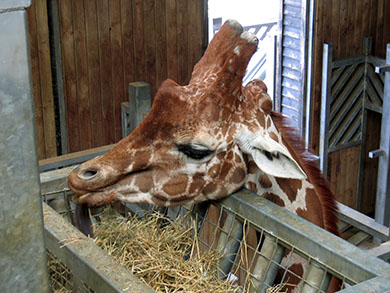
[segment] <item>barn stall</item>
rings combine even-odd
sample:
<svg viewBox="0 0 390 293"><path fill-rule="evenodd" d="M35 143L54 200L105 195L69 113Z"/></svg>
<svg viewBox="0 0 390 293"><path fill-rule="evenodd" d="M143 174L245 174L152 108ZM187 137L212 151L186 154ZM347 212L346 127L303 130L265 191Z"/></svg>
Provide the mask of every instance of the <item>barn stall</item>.
<svg viewBox="0 0 390 293"><path fill-rule="evenodd" d="M387 267L381 267L385 264L365 254L360 254L356 249L349 246L343 242L340 244L342 249L335 248L335 251L321 246L326 246L326 243L320 243L319 251L315 250L313 251L306 247L317 247L318 243L311 242L304 244L296 243L296 240L301 238L301 236L297 237L296 235L301 235L300 233L304 233L301 230L305 231L305 227L303 223L300 223L298 219L295 218L289 219L289 215L280 215L276 213L280 212L283 213L286 212L272 205L267 209L268 202L256 202L250 195L243 193L231 197L232 202L227 201L222 203L219 207L223 207L220 211L221 215L223 212L230 215L231 220L225 222L226 227L221 229L224 230L225 237L218 236L223 239L219 241L222 243L218 245L222 247L226 246L233 251L239 251L241 248L243 236L241 235L239 231L242 230L243 224L248 225L259 233L264 236L264 239L272 239L267 241L271 243L276 243L279 245L274 245L275 248L271 250L270 256L266 254L268 253L261 250L263 249L259 247L250 247L249 250L252 250L252 254L259 256L261 256L257 258L263 258L268 259L268 263L274 264L277 268L279 266L278 261L273 258L274 255L280 255L280 251L282 251L287 248L288 249L293 249L306 257L313 265L313 271L319 270L321 273L319 274L313 273L314 279L307 276L307 285L318 289L325 288L320 286L326 286L328 278L327 276L328 274L335 275L341 278L348 286L368 280L372 280L371 281L360 286L369 286L364 288L373 289L377 288L374 286L386 286L386 281L389 276L383 275L383 272L388 271ZM361 230L358 232L363 232L372 236L379 238L383 241L388 240L386 237L386 230L384 230L382 226L377 226L371 222L368 224L357 221L358 223L356 226ZM258 281L269 278L272 279L273 274L276 270L273 266L267 264L267 268L263 271L263 275L258 276L252 271L253 276L249 277L249 279L254 278ZM264 221L266 224L257 222L256 219L251 218L248 213L253 210L255 216L266 214L268 215L272 214L274 219ZM352 256L357 256L360 258L365 259L367 265L367 259L373 262L370 267L380 268L378 270L374 269L373 270L361 271L355 267L365 267L361 260L357 260ZM274 223L273 220L282 218L286 218L287 223L298 221L298 225L299 229L293 225L285 230L285 228L279 226L281 221L275 221L279 223ZM238 257L226 261L227 265L226 273L228 273L230 269L242 265L237 262ZM55 158L56 168L67 166L61 162L64 160L68 160L70 157ZM79 162L87 159L83 155L77 154L73 154L73 158L77 158L75 160ZM204 220L207 228L207 223L213 227L219 226L218 220L213 222L210 220ZM50 190L45 196L52 195L57 193L58 187L54 184L54 189ZM311 240L311 233L317 233L318 231L313 232L310 226L306 229L309 229L310 235L307 234L302 236L303 239L310 238ZM75 274L83 274L76 270L78 266L79 268L79 263L75 263L78 265L68 263L68 266L72 267L76 271ZM104 152L105 150L100 149L96 151L89 151L89 156L93 156L97 152ZM331 261L332 265L329 264L330 255L338 259L340 256L340 260L335 261L333 266L333 260ZM312 237L320 242L321 237L329 237L329 235L320 235L317 237ZM251 268L255 269L259 265L253 260ZM37 10L40 13L45 10L45 4ZM91 281L87 277L83 277L82 281L87 283ZM11 11L19 11L17 7L11 5ZM21 1L20 7L21 7L29 3ZM338 243L339 240L331 239L331 243ZM39 78L44 81L48 80L40 75L39 74ZM47 161L45 162L41 162L42 169L45 164L47 167ZM41 61L40 66L44 66L45 62L47 63L47 59L46 61ZM73 5L70 11L73 13L76 9ZM236 207L244 208L244 210L237 210L233 208ZM295 239L286 238L286 235L295 235L291 237ZM225 245L222 241L226 241L229 240L229 245ZM70 257L62 256L64 262ZM123 81L125 89L127 89L127 84ZM284 233L277 233L279 228ZM348 268L345 273L342 269L346 267ZM31 133L33 130L26 129L27 132ZM247 268L241 266L241 270L246 270ZM96 286L96 284L86 284L89 286ZM65 194L67 190L61 192L61 195ZM14 213L17 215L20 215L20 211ZM123 129L119 128L119 136L122 130ZM351 220L350 220L347 225L351 226ZM4 13L8 13L8 6ZM38 77L37 75L33 75L33 79ZM260 209L259 206L266 208L263 210ZM367 219L359 215L358 218ZM38 251L42 251L43 244ZM33 2L33 4L38 5L38 0L37 2ZM39 44L48 44L44 41ZM9 120L9 114L8 116L3 116ZM131 283L133 282L137 283L137 281L127 281ZM232 231L237 232L238 230L238 234L232 233ZM141 1L135 4L141 5ZM120 108L120 104L114 106ZM32 182L31 185L32 186L37 183ZM17 191L16 194L18 194L22 191ZM275 211L276 214L274 214L270 211ZM9 134L5 134L7 138L8 138ZM43 286L45 286L45 282L42 282ZM78 84L77 89L81 88ZM42 26L37 26L38 28L42 28ZM20 62L22 63L27 61L25 60ZM21 94L17 93L15 94L19 96ZM109 270L115 271L115 269L109 269ZM38 223L37 228L41 225ZM78 67L81 65L76 63ZM24 88L28 90L28 86ZM123 98L121 102L125 102ZM34 149L33 145L30 149ZM39 211L38 211L36 215L39 215ZM355 290L353 286L351 290ZM96 267L101 266L99 265L95 265ZM43 144L38 143L39 146ZM51 176L51 174L45 174L47 175ZM243 198L244 203L241 202ZM204 211L203 212L203 219L204 217ZM209 229L210 230L217 230L215 229ZM352 253L345 253L348 252L354 252ZM145 10L148 10L146 6ZM47 58L50 55L46 55ZM48 95L42 95L46 97ZM45 106L51 106L49 104ZM23 135L27 137L29 135ZM13 165L10 162L9 165ZM265 246L264 249L268 249ZM94 288L100 288L98 286ZM12 158L14 155L9 157ZM31 10L29 12L31 15ZM189 68L189 73L191 70ZM34 91L36 88L34 86ZM54 111L54 106L52 108ZM115 142L115 140L110 142ZM33 157L35 155L30 155ZM176 212L176 213L182 213L180 212ZM206 221L211 221L209 223ZM66 245L67 246L71 247L72 246ZM342 264L337 264L339 262ZM39 235L39 232L36 234ZM204 244L207 245L207 242ZM339 244L335 244L336 246ZM245 271L243 274L245 275ZM50 93L50 86L49 91ZM381 233L377 232L380 231Z"/></svg>

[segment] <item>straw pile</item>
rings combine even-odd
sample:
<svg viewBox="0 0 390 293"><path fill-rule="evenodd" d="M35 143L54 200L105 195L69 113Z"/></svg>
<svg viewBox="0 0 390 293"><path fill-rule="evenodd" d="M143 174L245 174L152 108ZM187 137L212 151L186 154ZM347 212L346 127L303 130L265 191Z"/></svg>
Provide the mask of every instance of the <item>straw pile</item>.
<svg viewBox="0 0 390 293"><path fill-rule="evenodd" d="M212 250L200 254L197 238L192 236L196 233L195 223L188 225L181 219L170 221L157 213L150 213L145 219L139 220L136 216L126 219L113 216L108 217L104 216L101 222L95 224L95 242L142 280L153 289L160 292L239 292L243 289L231 283L219 279L218 261L221 259L222 255Z"/></svg>

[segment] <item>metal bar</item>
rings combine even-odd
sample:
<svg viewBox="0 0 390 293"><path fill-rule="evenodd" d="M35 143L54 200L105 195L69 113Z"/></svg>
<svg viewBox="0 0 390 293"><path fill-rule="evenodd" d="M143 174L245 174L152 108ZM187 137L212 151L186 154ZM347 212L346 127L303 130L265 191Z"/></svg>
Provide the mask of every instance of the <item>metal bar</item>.
<svg viewBox="0 0 390 293"><path fill-rule="evenodd" d="M133 82L135 83L130 83L128 87L129 91L129 106L130 110L129 121L130 127L129 131L131 132L139 125L149 112L151 108L151 89L150 85L144 82Z"/></svg>
<svg viewBox="0 0 390 293"><path fill-rule="evenodd" d="M373 219L345 205L338 203L339 216L340 220L349 224L383 241L386 241L390 239L388 235L389 235L389 228L386 227L378 223Z"/></svg>
<svg viewBox="0 0 390 293"><path fill-rule="evenodd" d="M44 245L42 213L38 169L38 162L35 135L31 78L29 59L27 24L26 13L25 9L30 5L30 1L6 1L0 1L0 104L0 234L0 284L2 292L48 292L47 260Z"/></svg>
<svg viewBox="0 0 390 293"><path fill-rule="evenodd" d="M328 158L329 136L329 131L330 104L329 106L331 91L330 83L331 81L332 64L333 54L333 49L332 45L328 44L324 44L323 53L323 62L322 81L321 102L320 137L320 146L319 150L320 156L320 167L323 173L327 176Z"/></svg>
<svg viewBox="0 0 390 293"><path fill-rule="evenodd" d="M277 273L279 268L279 265L283 257L285 250L283 246L278 245L278 241L276 238L266 235L265 234L264 240L259 253L258 252L258 256L251 278L251 280L254 286L253 290L256 290L256 292L266 292L269 287L273 285Z"/></svg>
<svg viewBox="0 0 390 293"><path fill-rule="evenodd" d="M122 134L122 138L123 138L127 137L130 133L129 124L129 119L130 111L129 104L128 102L124 102L122 103L121 104L121 118Z"/></svg>
<svg viewBox="0 0 390 293"><path fill-rule="evenodd" d="M240 246L240 243L243 237L243 223L237 220L234 213L228 213L224 224L221 230L217 243L215 250L221 252L224 256L219 262L219 267L221 271L220 277L225 278L228 274L233 264Z"/></svg>
<svg viewBox="0 0 390 293"><path fill-rule="evenodd" d="M376 201L375 218L377 222L386 226L390 226L390 72L386 72L385 74L383 104L381 128L380 148L386 152L386 156L382 156L379 158ZM386 64L390 64L390 42L387 46Z"/></svg>
<svg viewBox="0 0 390 293"><path fill-rule="evenodd" d="M369 158L374 159L372 158L377 158L383 156L387 155L386 154L385 151L381 149L377 149L377 150L370 151L369 154Z"/></svg>
<svg viewBox="0 0 390 293"><path fill-rule="evenodd" d="M87 285L96 292L155 292L147 286L139 279L128 270L120 265L111 257L96 245L93 241L85 236L73 226L64 221L57 213L44 203L43 210L44 210L45 228L45 240L46 248L64 263L72 272L76 276Z"/></svg>
<svg viewBox="0 0 390 293"><path fill-rule="evenodd" d="M308 267L307 269L307 273L305 278L305 282L301 291L302 292L309 293L311 292L315 293L319 291L320 290L324 292L326 292L326 291L329 286L330 281L331 279L331 275L326 273L326 271L313 261L312 261Z"/></svg>
<svg viewBox="0 0 390 293"><path fill-rule="evenodd" d="M339 291L339 293L358 293L377 292L387 293L389 292L390 284L390 280L389 278L381 277L376 277L351 287L347 288L343 290Z"/></svg>
<svg viewBox="0 0 390 293"><path fill-rule="evenodd" d="M316 259L317 262L326 267L327 265L336 275L339 271L344 277L353 282L362 282L376 276L381 276L390 277L390 265L355 246L316 226L263 198L246 190L243 190L221 201L221 204L227 209L246 219L254 225L270 233L293 247Z"/></svg>

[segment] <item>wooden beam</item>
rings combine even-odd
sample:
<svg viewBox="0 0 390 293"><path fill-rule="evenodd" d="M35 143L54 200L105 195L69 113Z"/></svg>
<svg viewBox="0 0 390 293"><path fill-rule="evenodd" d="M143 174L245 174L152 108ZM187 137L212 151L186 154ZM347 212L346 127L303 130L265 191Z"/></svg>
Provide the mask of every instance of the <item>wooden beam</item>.
<svg viewBox="0 0 390 293"><path fill-rule="evenodd" d="M112 149L116 145L114 144L104 146L90 149L72 153L64 155L46 159L39 161L39 168L40 172L43 172L49 170L67 166L80 163L88 160L94 157L104 154Z"/></svg>

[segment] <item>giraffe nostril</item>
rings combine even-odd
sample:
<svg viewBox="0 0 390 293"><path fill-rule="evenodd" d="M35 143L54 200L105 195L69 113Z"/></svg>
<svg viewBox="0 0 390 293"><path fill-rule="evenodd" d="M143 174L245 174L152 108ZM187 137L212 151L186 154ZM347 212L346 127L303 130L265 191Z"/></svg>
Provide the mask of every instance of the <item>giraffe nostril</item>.
<svg viewBox="0 0 390 293"><path fill-rule="evenodd" d="M98 171L93 169L89 170L84 170L84 171L80 173L80 177L82 177L84 179L91 179L93 178L97 175Z"/></svg>

